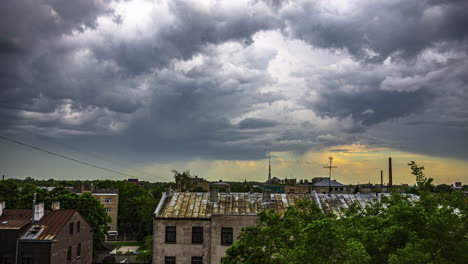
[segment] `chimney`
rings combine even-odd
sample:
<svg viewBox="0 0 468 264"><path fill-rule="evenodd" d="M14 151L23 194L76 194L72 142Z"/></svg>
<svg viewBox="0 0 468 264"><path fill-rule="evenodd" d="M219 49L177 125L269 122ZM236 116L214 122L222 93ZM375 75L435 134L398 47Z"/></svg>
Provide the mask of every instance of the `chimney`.
<svg viewBox="0 0 468 264"><path fill-rule="evenodd" d="M264 190L263 193L263 202L266 203L268 202L268 204L271 200L271 190Z"/></svg>
<svg viewBox="0 0 468 264"><path fill-rule="evenodd" d="M0 201L0 217L3 213L3 209L5 209L5 201Z"/></svg>
<svg viewBox="0 0 468 264"><path fill-rule="evenodd" d="M210 194L209 201L212 202L217 202L218 200L218 189L214 188L210 190Z"/></svg>
<svg viewBox="0 0 468 264"><path fill-rule="evenodd" d="M392 187L392 159L393 158L389 157L389 187Z"/></svg>
<svg viewBox="0 0 468 264"><path fill-rule="evenodd" d="M58 201L53 201L51 206L52 210L60 210L60 202Z"/></svg>
<svg viewBox="0 0 468 264"><path fill-rule="evenodd" d="M383 170L381 170L381 175L380 180L381 182L380 187L383 188Z"/></svg>
<svg viewBox="0 0 468 264"><path fill-rule="evenodd" d="M39 221L44 215L44 203L40 203L36 205L35 206L35 207L33 219L34 222Z"/></svg>

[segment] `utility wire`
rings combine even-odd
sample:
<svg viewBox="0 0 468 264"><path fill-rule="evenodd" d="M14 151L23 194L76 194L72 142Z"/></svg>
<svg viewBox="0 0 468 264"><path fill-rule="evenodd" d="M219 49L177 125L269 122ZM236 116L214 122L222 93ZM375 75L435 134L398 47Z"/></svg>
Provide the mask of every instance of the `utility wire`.
<svg viewBox="0 0 468 264"><path fill-rule="evenodd" d="M0 135L0 139L1 138L8 141L21 145L41 151L46 153L66 159L72 161L85 165L99 169L110 172L134 178L139 178L136 176L132 175L121 172L103 167L96 165L83 161L50 151L37 147L12 139Z"/></svg>
<svg viewBox="0 0 468 264"><path fill-rule="evenodd" d="M121 168L122 164L120 164L109 159L105 158L101 155L92 152L88 150L84 150L72 145L61 142L46 135L38 134L26 129L21 129L22 132L44 139L57 145L63 147L70 149L79 154L83 154L91 156L98 160L103 161L108 164L112 163L110 164ZM132 171L139 175L143 174L148 177L151 178L152 176L145 172L141 170L135 169L130 169L130 171ZM144 180L150 181L149 179L141 177L138 177ZM128 162L127 165L129 165Z"/></svg>

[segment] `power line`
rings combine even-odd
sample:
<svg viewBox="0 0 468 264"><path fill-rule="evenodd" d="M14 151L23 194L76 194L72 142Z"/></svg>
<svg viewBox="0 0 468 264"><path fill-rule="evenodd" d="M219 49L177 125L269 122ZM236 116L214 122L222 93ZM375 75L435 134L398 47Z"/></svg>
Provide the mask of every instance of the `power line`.
<svg viewBox="0 0 468 264"><path fill-rule="evenodd" d="M21 145L41 151L46 153L66 159L72 161L85 165L99 169L110 172L133 178L139 178L136 176L132 175L121 172L103 167L101 166L95 165L91 163L83 161L63 155L37 147L12 139L0 135L0 139L1 138L8 141Z"/></svg>
<svg viewBox="0 0 468 264"><path fill-rule="evenodd" d="M108 164L120 167L123 165L121 164L113 161L100 155L101 154L94 153L88 150L84 150L72 145L61 142L49 136L35 133L29 130L23 128L21 131L22 132L44 139L57 145L63 147L70 149L79 154L82 154L91 156L98 160L103 161ZM127 169L139 175L143 174L150 178L153 176L141 170L137 169L133 168L135 169ZM150 181L149 179L141 177L138 177L144 180ZM127 163L127 165L131 165L129 164Z"/></svg>

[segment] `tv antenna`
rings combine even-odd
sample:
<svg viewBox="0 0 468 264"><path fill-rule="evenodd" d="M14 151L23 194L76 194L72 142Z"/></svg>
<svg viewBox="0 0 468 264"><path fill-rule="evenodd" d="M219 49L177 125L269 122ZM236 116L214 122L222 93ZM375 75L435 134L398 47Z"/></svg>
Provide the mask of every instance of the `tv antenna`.
<svg viewBox="0 0 468 264"><path fill-rule="evenodd" d="M328 157L329 161L329 165L323 166L323 168L325 168L329 169L329 195L331 192L331 176L332 170L333 168L337 168L337 166L334 166L332 165L333 161L333 157L329 156L331 157Z"/></svg>

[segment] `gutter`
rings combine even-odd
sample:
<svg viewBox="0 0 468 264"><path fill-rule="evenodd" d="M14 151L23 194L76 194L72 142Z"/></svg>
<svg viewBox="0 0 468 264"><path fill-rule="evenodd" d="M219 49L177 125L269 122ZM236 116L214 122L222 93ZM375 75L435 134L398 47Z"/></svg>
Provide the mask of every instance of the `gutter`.
<svg viewBox="0 0 468 264"><path fill-rule="evenodd" d="M154 213L154 218L156 219L160 212L167 197L167 196L166 192L164 192L156 209Z"/></svg>

